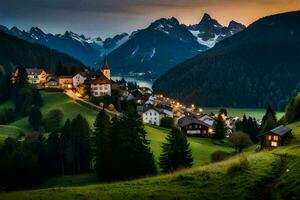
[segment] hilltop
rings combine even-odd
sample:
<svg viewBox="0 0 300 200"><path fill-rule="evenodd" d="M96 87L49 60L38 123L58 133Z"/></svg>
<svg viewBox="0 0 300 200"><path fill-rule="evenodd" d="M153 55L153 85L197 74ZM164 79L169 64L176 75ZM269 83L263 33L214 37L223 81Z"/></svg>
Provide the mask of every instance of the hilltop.
<svg viewBox="0 0 300 200"><path fill-rule="evenodd" d="M187 103L195 103L202 106L215 107L223 106L226 107L243 107L252 108L265 107L269 104L278 109L283 110L292 91L298 87L300 70L298 66L300 54L300 29L298 25L300 18L300 11L275 15L263 18L255 22L242 31L218 43L215 47L184 62L176 66L163 75L154 83L153 88L156 93L161 93Z"/></svg>

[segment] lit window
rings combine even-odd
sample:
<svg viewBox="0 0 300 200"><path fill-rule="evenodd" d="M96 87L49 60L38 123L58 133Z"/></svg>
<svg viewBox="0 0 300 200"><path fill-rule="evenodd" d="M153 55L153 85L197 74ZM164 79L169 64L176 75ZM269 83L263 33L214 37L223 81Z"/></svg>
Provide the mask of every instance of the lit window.
<svg viewBox="0 0 300 200"><path fill-rule="evenodd" d="M279 137L278 139L278 136L273 136L273 140L276 141L278 141Z"/></svg>
<svg viewBox="0 0 300 200"><path fill-rule="evenodd" d="M268 135L268 140L272 140L272 136L270 135Z"/></svg>
<svg viewBox="0 0 300 200"><path fill-rule="evenodd" d="M271 142L271 146L273 147L277 147L278 145L278 143L276 142Z"/></svg>

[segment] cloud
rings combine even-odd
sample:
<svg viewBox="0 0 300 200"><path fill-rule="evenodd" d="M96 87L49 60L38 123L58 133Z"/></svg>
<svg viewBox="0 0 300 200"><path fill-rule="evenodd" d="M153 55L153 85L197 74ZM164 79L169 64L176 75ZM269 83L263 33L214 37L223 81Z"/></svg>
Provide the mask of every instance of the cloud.
<svg viewBox="0 0 300 200"><path fill-rule="evenodd" d="M0 24L11 26L16 25L27 30L31 26L42 26L46 31L53 32L63 32L68 29L83 33L94 35L100 34L109 35L125 31L128 32L133 31L138 28L146 27L152 21L158 18L174 16L179 18L182 23L195 23L201 19L203 12L208 12L222 23L226 24L230 20L240 21L246 24L250 23L260 17L273 13L296 9L300 9L300 0L0 0Z"/></svg>

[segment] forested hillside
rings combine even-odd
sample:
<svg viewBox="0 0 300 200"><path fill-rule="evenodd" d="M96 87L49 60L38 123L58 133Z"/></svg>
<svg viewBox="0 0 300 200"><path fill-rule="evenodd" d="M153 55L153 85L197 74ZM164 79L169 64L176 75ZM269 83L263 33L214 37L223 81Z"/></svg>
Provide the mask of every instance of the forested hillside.
<svg viewBox="0 0 300 200"><path fill-rule="evenodd" d="M12 36L0 31L0 71L3 72L14 70L16 67L21 65L30 68L35 68L33 67L42 68L50 72L54 72L59 62L63 62L61 63L68 68L70 72L75 72L80 70L85 67L82 63L67 55L40 45L30 43Z"/></svg>
<svg viewBox="0 0 300 200"><path fill-rule="evenodd" d="M290 95L291 91L295 89L299 81L300 70L299 66L300 50L300 29L299 25L300 17L300 11L264 17L251 25L243 31L218 43L215 47L208 51L184 62L176 66L157 80L153 87L155 92L167 95L188 103L196 103L205 106L255 107L265 107L268 103L275 107L282 107Z"/></svg>

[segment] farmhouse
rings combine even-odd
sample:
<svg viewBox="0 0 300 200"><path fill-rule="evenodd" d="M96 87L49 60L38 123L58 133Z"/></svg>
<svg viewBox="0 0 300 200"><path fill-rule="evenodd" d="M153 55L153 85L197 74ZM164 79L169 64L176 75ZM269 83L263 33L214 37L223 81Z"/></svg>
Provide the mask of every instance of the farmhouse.
<svg viewBox="0 0 300 200"><path fill-rule="evenodd" d="M73 88L73 76L59 76L58 80L59 86L59 87L67 89L69 89Z"/></svg>
<svg viewBox="0 0 300 200"><path fill-rule="evenodd" d="M28 78L28 82L32 84L37 84L44 83L46 82L46 78L47 74L43 69L33 68L26 68L27 76Z"/></svg>
<svg viewBox="0 0 300 200"><path fill-rule="evenodd" d="M58 85L58 81L56 77L50 74L48 74L46 78L45 87L54 88L56 88Z"/></svg>
<svg viewBox="0 0 300 200"><path fill-rule="evenodd" d="M94 79L91 80L90 83L91 94L95 97L108 96L106 95L111 96L111 89L112 81L110 77L110 71L107 57L105 57L102 69L98 77Z"/></svg>
<svg viewBox="0 0 300 200"><path fill-rule="evenodd" d="M87 79L88 78L87 73L83 72L80 72L76 74L73 78L73 85L75 88L84 83Z"/></svg>
<svg viewBox="0 0 300 200"><path fill-rule="evenodd" d="M259 137L261 141L261 148L275 148L277 147L286 145L289 140L292 136L292 130L289 128L285 126L281 125L281 126L275 128L267 132L260 135L259 136Z"/></svg>
<svg viewBox="0 0 300 200"><path fill-rule="evenodd" d="M199 119L196 116L190 115L182 117L178 121L178 126L180 127L181 131L187 134L188 135L192 136L207 137L212 135L213 133L213 123L210 124L204 121Z"/></svg>
<svg viewBox="0 0 300 200"><path fill-rule="evenodd" d="M91 92L94 97L107 96L111 96L111 80L105 77L106 76L102 76L90 81L91 86Z"/></svg>
<svg viewBox="0 0 300 200"><path fill-rule="evenodd" d="M153 107L149 107L147 108L143 111L142 116L143 123L155 125L159 126L160 125L160 121L161 119L164 115L164 114L160 112L157 108Z"/></svg>

